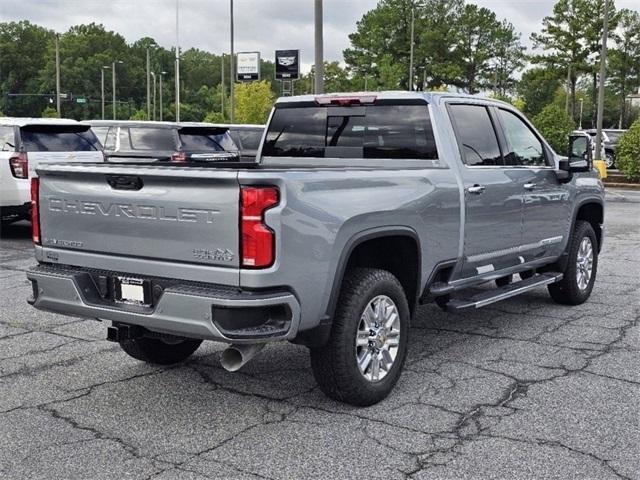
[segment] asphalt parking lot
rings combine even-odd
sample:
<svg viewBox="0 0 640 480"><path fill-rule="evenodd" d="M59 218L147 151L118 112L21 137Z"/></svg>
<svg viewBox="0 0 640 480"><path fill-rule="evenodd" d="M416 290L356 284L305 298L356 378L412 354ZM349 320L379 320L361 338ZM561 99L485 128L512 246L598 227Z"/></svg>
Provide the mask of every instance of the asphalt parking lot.
<svg viewBox="0 0 640 480"><path fill-rule="evenodd" d="M606 216L607 235L594 291L589 303L573 308L553 304L544 289L473 313L458 315L443 314L436 306L422 307L414 323L406 369L391 397L374 407L357 409L327 400L314 384L305 348L288 344L271 345L238 373L228 373L219 366L220 344L205 343L187 363L167 369L146 365L124 355L116 344L105 342L105 324L36 311L25 302L30 290L24 271L33 263L28 223L3 228L0 255L0 473L2 479L77 479L334 478L496 479L525 478L628 479L640 476L640 204L611 196Z"/></svg>

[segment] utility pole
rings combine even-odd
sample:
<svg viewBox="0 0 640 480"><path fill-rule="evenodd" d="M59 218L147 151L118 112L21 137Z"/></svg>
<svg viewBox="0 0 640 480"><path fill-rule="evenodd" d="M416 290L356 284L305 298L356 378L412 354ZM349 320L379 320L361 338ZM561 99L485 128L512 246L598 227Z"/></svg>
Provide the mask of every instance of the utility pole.
<svg viewBox="0 0 640 480"><path fill-rule="evenodd" d="M113 112L113 120L116 120L116 73L115 69L116 63L115 60L112 64L112 90Z"/></svg>
<svg viewBox="0 0 640 480"><path fill-rule="evenodd" d="M161 73L160 71L159 86L159 120L163 122L163 76L167 73L166 71L162 71Z"/></svg>
<svg viewBox="0 0 640 480"><path fill-rule="evenodd" d="M565 110L567 114L570 114L569 109L570 104L571 88L571 66L569 63L568 67L567 80L567 89L565 106ZM574 121L573 117L571 121Z"/></svg>
<svg viewBox="0 0 640 480"><path fill-rule="evenodd" d="M101 71L101 119L104 120L105 118L105 84L104 71L110 67L108 66L102 66Z"/></svg>
<svg viewBox="0 0 640 480"><path fill-rule="evenodd" d="M147 119L151 119L151 110L150 87L150 56L149 47L146 50L146 76L147 98Z"/></svg>
<svg viewBox="0 0 640 480"><path fill-rule="evenodd" d="M597 116L596 149L594 157L594 160L601 160L602 132L605 88L606 72L607 44L608 28L609 6L609 0L605 0L604 11L603 31L602 36L602 45L601 60L599 80L598 101Z"/></svg>
<svg viewBox="0 0 640 480"><path fill-rule="evenodd" d="M235 117L235 110L234 87L235 80L234 53L234 21L233 0L230 0L230 123L234 123Z"/></svg>
<svg viewBox="0 0 640 480"><path fill-rule="evenodd" d="M175 121L178 122L180 121L180 71L179 65L180 61L179 30L179 0L176 0L176 37L175 60Z"/></svg>
<svg viewBox="0 0 640 480"><path fill-rule="evenodd" d="M155 72L150 72L153 80L153 103L152 114L153 112L152 118L154 122L156 119L156 76ZM151 119L150 116L149 119Z"/></svg>
<svg viewBox="0 0 640 480"><path fill-rule="evenodd" d="M320 94L324 93L324 83L323 34L323 0L315 0L314 9L314 19L315 27L314 25L315 39L315 74L314 89L316 94Z"/></svg>
<svg viewBox="0 0 640 480"><path fill-rule="evenodd" d="M105 118L105 109L104 88L104 68L105 67L101 68L101 119L104 120Z"/></svg>
<svg viewBox="0 0 640 480"><path fill-rule="evenodd" d="M221 110L223 120L224 118L224 106L225 86L224 88L225 83L224 78L225 78L224 71L224 51L221 55Z"/></svg>
<svg viewBox="0 0 640 480"><path fill-rule="evenodd" d="M59 42L59 36L56 32L55 39L55 51L56 73L56 105L58 117L60 118L62 117L61 113L61 96L60 73L60 65Z"/></svg>
<svg viewBox="0 0 640 480"><path fill-rule="evenodd" d="M411 15L410 36L410 55L409 78L409 91L413 91L414 67L413 63L414 61L414 35L415 13L415 7L416 6L412 5Z"/></svg>

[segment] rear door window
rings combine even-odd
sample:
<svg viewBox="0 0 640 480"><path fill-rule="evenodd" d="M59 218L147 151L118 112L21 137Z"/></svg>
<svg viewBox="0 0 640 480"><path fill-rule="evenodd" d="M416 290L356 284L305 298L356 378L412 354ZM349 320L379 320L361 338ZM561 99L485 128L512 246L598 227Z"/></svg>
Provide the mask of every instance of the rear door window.
<svg viewBox="0 0 640 480"><path fill-rule="evenodd" d="M266 156L295 156L308 157L384 159L437 159L438 156L427 105L423 103L417 105L376 105L345 107L305 107L276 109L270 124L262 154Z"/></svg>
<svg viewBox="0 0 640 480"><path fill-rule="evenodd" d="M469 166L490 166L503 165L502 157L493 123L486 107L481 105L461 104L450 104L449 109L451 118L454 125L462 156L463 162Z"/></svg>
<svg viewBox="0 0 640 480"><path fill-rule="evenodd" d="M120 130L128 130L128 134L130 145L133 150L156 150L169 151L177 149L173 130L164 128L130 127L128 129L122 128ZM126 149L127 147L123 142L121 136L121 149Z"/></svg>
<svg viewBox="0 0 640 480"><path fill-rule="evenodd" d="M14 128L11 126L0 126L0 151L15 151L15 139Z"/></svg>
<svg viewBox="0 0 640 480"><path fill-rule="evenodd" d="M86 151L97 151L101 149L100 144L95 134L87 126L59 125L54 126L48 125L28 125L20 129L21 140L23 148L27 151L40 152L50 151L55 152Z"/></svg>

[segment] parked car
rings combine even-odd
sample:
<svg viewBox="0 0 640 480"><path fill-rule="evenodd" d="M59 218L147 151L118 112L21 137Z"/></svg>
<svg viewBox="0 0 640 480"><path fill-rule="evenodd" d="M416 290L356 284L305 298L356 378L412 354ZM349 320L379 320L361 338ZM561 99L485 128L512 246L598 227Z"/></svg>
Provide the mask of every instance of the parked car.
<svg viewBox="0 0 640 480"><path fill-rule="evenodd" d="M228 161L239 161L238 147L229 134L227 127L219 127L202 123L186 123L139 121L125 121L95 120L89 122L103 145L106 160L110 162L123 162L146 163L162 161L181 162Z"/></svg>
<svg viewBox="0 0 640 480"><path fill-rule="evenodd" d="M605 154L602 158L605 162L607 169L611 169L615 168L615 159L617 147L617 144L620 138L626 131L622 129L602 129L602 141ZM596 129L588 129L583 131L595 139L597 131Z"/></svg>
<svg viewBox="0 0 640 480"><path fill-rule="evenodd" d="M89 126L72 120L60 119L24 118L0 117L0 200L1 218L3 223L29 218L30 206L30 185L29 178L35 176L38 165L46 163L63 162L102 162L104 158L98 141Z"/></svg>
<svg viewBox="0 0 640 480"><path fill-rule="evenodd" d="M226 125L222 124L218 124L219 127L227 127L231 136L235 143L239 148L241 157L243 161L255 161L256 154L265 129L265 125L239 124L230 124Z"/></svg>
<svg viewBox="0 0 640 480"><path fill-rule="evenodd" d="M399 378L409 343L411 317L420 303L434 302L449 312L477 309L545 285L557 303L576 305L587 301L594 285L603 238L604 188L593 167L585 136L576 136L568 147L571 158L558 156L518 109L497 100L448 93L378 92L374 93L286 97L277 100L256 163L234 166L211 163L208 168L188 169L163 166L52 166L43 168L34 183L36 229L33 234L38 265L27 273L33 285L31 302L36 308L65 314L113 321L106 334L130 356L149 363L170 364L187 359L205 339L231 343L220 358L225 369L236 371L269 342L286 340L309 346L312 370L322 391L336 400L366 406L384 399ZM489 282L489 289L474 289Z"/></svg>

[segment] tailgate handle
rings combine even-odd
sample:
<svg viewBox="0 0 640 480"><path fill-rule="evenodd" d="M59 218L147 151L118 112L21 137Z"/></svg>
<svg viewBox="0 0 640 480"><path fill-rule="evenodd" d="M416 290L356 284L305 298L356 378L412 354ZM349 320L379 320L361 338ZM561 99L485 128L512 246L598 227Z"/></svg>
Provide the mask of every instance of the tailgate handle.
<svg viewBox="0 0 640 480"><path fill-rule="evenodd" d="M131 176L109 175L106 180L113 189L124 190L140 190L143 186L143 182L141 178L136 176Z"/></svg>

